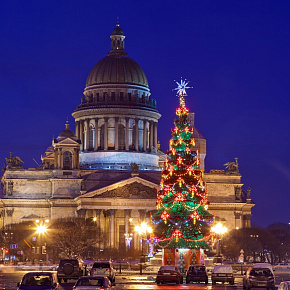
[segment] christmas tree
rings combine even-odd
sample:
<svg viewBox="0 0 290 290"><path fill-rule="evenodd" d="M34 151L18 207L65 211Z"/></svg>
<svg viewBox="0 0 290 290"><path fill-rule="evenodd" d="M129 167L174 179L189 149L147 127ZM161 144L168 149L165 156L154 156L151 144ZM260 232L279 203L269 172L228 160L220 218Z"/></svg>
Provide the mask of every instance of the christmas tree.
<svg viewBox="0 0 290 290"><path fill-rule="evenodd" d="M193 128L187 119L189 112L185 105L185 99L188 82L182 80L178 83L177 93L180 104L176 111L177 119L174 120L175 127L171 132L170 148L168 152L157 195L156 211L152 216L152 221L154 225L154 235L157 241L159 247L166 248L209 249L208 242L210 238L210 229L209 225L212 221L213 217L208 211L208 206L207 193L203 179L203 171L199 169L199 165L198 152L194 150L195 142L193 135Z"/></svg>

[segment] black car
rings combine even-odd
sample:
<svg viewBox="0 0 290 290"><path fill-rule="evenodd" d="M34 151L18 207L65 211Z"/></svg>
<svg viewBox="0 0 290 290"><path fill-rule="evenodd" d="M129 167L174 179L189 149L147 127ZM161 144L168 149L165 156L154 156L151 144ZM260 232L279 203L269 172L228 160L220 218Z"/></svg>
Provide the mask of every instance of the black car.
<svg viewBox="0 0 290 290"><path fill-rule="evenodd" d="M186 275L186 284L188 284L191 282L203 282L206 284L208 284L208 276L206 268L204 265L191 265L188 269Z"/></svg>
<svg viewBox="0 0 290 290"><path fill-rule="evenodd" d="M62 280L66 283L69 279L77 279L82 276L86 276L87 275L87 271L85 266L82 260L78 259L61 259L57 271L57 278L58 278L60 284Z"/></svg>
<svg viewBox="0 0 290 290"><path fill-rule="evenodd" d="M157 274L156 278L156 282L157 284L170 283L183 284L183 276L182 274L176 266L168 265L163 265L165 266L161 266Z"/></svg>
<svg viewBox="0 0 290 290"><path fill-rule="evenodd" d="M59 284L57 280L57 278L55 274L51 272L27 272L23 277L20 283L17 284L18 287L17 290L55 290L59 289Z"/></svg>
<svg viewBox="0 0 290 290"><path fill-rule="evenodd" d="M243 278L243 289L259 288L274 289L275 289L275 280L273 272L268 268L258 268L250 267L246 272Z"/></svg>

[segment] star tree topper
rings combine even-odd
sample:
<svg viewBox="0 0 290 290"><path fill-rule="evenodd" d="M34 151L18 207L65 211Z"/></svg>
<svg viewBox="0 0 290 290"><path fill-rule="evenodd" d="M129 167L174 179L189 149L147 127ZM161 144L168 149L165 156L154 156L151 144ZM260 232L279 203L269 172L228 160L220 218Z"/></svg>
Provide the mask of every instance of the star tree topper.
<svg viewBox="0 0 290 290"><path fill-rule="evenodd" d="M183 97L187 96L186 89L193 88L186 85L190 84L188 83L190 82L185 79L184 81L181 77L181 79L180 83L176 81L175 81L177 85L177 88L173 89L177 91L177 96L179 97L180 103L180 107L183 108L185 107L185 98Z"/></svg>

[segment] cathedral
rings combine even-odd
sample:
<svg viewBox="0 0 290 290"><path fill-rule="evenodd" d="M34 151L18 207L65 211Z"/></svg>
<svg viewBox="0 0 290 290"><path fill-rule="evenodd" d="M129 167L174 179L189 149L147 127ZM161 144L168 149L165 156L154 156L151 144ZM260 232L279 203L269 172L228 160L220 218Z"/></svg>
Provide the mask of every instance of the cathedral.
<svg viewBox="0 0 290 290"><path fill-rule="evenodd" d="M53 220L65 217L82 217L86 219L93 219L106 235L108 243L104 247L123 249L128 247L128 239L135 249L140 249L139 237L133 228L144 221L150 222L150 213L155 210L157 190L161 177L161 171L166 155L160 148L158 141L158 120L162 117L157 108L157 102L151 94L146 76L142 68L125 52L125 35L118 22L110 37L110 53L100 60L89 73L82 98L72 114L75 121L75 133L71 129L67 120L64 129L41 156L42 168L23 169L21 157L13 156L12 151L6 161L1 180L2 192L0 207L1 227L14 223L39 219ZM246 193L243 189L237 160L227 163L225 170L215 170L205 171L206 140L194 125L194 113L190 113L190 121L194 128L195 148L199 151L200 167L203 171L208 193L209 210L215 217L215 221L221 221L229 230L251 226L251 211L254 203L251 199L249 187Z"/></svg>

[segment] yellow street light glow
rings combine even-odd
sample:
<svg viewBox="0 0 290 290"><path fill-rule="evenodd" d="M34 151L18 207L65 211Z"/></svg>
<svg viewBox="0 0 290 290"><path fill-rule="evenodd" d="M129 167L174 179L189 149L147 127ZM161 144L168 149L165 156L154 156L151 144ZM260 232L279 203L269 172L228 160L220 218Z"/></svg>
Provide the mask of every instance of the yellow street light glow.
<svg viewBox="0 0 290 290"><path fill-rule="evenodd" d="M94 217L93 220L94 222L97 221L97 217Z"/></svg>
<svg viewBox="0 0 290 290"><path fill-rule="evenodd" d="M36 231L38 234L42 234L46 233L47 229L47 226L45 225L40 225L38 226L37 227Z"/></svg>
<svg viewBox="0 0 290 290"><path fill-rule="evenodd" d="M135 226L135 231L139 233L141 235L147 233L145 232L152 233L152 231L153 231L151 227L146 224L146 222L142 222L140 226Z"/></svg>
<svg viewBox="0 0 290 290"><path fill-rule="evenodd" d="M227 228L220 223L217 224L211 228L212 232L216 233L217 234L222 235L226 233L227 232Z"/></svg>

